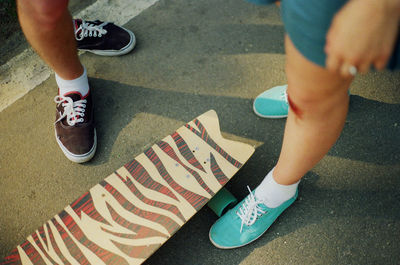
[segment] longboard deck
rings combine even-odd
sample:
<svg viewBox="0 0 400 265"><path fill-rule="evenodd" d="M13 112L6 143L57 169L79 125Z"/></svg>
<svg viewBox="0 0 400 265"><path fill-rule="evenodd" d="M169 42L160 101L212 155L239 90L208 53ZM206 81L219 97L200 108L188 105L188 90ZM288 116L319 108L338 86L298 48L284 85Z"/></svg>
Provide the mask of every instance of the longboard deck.
<svg viewBox="0 0 400 265"><path fill-rule="evenodd" d="M251 156L255 147L240 142L228 140L222 137L216 112L211 110L196 118L154 145L106 178L68 206L60 213L43 225L13 250L11 254L3 260L2 265L17 264L111 264L117 265L130 264L140 264L148 258L215 195L235 174Z"/></svg>

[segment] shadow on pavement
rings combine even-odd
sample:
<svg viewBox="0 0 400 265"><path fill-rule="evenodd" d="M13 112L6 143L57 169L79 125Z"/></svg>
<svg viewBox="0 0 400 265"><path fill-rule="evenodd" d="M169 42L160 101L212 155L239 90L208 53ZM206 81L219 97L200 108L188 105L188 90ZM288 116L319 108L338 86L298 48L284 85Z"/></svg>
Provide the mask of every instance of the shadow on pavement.
<svg viewBox="0 0 400 265"><path fill-rule="evenodd" d="M246 196L246 184L253 188L261 181L267 170L275 164L279 151L285 120L262 120L251 112L252 100L223 96L197 95L183 92L167 91L131 86L112 81L92 79L98 125L99 148L95 159L90 163L97 164L106 163L110 154L104 147L112 147L120 131L140 113L148 113L185 122L210 109L215 109L220 117L221 131L265 143L259 147L247 164L227 186L239 198ZM309 172L301 184L301 196L294 207L285 212L278 221L279 225L274 225L269 232L254 243L240 249L224 251L215 248L208 241L208 230L217 217L206 207L190 221L170 240L145 263L148 264L228 264L223 261L229 258L229 264L238 264L254 250L303 227L322 222L327 218L358 218L385 219L386 223L400 219L399 203L400 193L397 184L393 185L393 180L382 179L380 186L373 190L367 188L353 189L323 189L315 185L319 178L317 174ZM350 111L342 136L329 154L331 156L380 165L399 165L400 122L399 118L400 104L388 104L352 95ZM201 253L195 251L198 245L202 246ZM357 229L362 230L367 228L362 227Z"/></svg>
<svg viewBox="0 0 400 265"><path fill-rule="evenodd" d="M222 131L261 142L265 144L257 149L255 156L270 153L279 154L280 147L285 121L261 119L254 115L251 110L253 100L226 96L202 95L182 92L161 90L132 86L112 81L97 79L91 79L91 83L94 88L94 92L98 135L100 144L93 164L106 163L108 154L104 152L103 146L112 146L120 131L139 113L149 113L180 121L184 123L205 112L210 109L215 109L219 116ZM359 161L383 165L395 165L399 164L400 145L396 144L400 142L400 104L388 104L352 95L349 113L342 135L328 155ZM262 158L268 160L273 157Z"/></svg>

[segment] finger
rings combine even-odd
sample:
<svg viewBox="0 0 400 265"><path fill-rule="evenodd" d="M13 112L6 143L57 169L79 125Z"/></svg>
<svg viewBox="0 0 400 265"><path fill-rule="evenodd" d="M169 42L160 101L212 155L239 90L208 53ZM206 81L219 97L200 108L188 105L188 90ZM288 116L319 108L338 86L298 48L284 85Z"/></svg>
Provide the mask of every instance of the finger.
<svg viewBox="0 0 400 265"><path fill-rule="evenodd" d="M335 36L337 36L337 32L336 19L334 18L328 31L326 35L326 40L324 50L326 54L332 54L334 46L335 40L336 39Z"/></svg>
<svg viewBox="0 0 400 265"><path fill-rule="evenodd" d="M326 43L324 48L324 52L327 54L331 54L332 52L332 47L331 43L327 38Z"/></svg>
<svg viewBox="0 0 400 265"><path fill-rule="evenodd" d="M359 73L363 73L364 74L368 72L370 70L371 64L370 62L365 62L361 64L357 67Z"/></svg>
<svg viewBox="0 0 400 265"><path fill-rule="evenodd" d="M377 70L383 70L387 64L388 60L388 56L383 56L379 58L374 61L373 64Z"/></svg>
<svg viewBox="0 0 400 265"><path fill-rule="evenodd" d="M340 71L340 67L342 63L342 61L339 57L334 55L329 55L328 53L328 56L326 60L326 66L329 71L334 72L338 72Z"/></svg>
<svg viewBox="0 0 400 265"><path fill-rule="evenodd" d="M333 53L332 37L330 37L332 30L329 30L329 31L326 37L326 40L324 48L324 52L328 55L332 55Z"/></svg>

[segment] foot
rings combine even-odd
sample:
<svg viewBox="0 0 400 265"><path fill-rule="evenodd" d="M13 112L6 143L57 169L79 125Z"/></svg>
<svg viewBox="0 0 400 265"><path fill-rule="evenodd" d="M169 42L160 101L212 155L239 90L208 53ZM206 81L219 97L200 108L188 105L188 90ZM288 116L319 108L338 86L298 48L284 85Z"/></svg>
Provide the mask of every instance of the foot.
<svg viewBox="0 0 400 265"><path fill-rule="evenodd" d="M79 50L88 51L98 55L109 56L116 56L128 53L133 49L136 43L135 35L129 30L109 22L103 22L98 20L94 21L86 21L79 19L74 19L75 33L75 37L77 41L77 46Z"/></svg>
<svg viewBox="0 0 400 265"><path fill-rule="evenodd" d="M227 249L237 248L249 244L263 235L272 224L286 208L288 208L296 199L298 195L298 190L294 196L276 208L268 208L263 201L258 200L254 195L254 193L249 188L250 194L238 204L219 219L216 222L211 228L209 234L210 241L218 248Z"/></svg>
<svg viewBox="0 0 400 265"><path fill-rule="evenodd" d="M97 140L93 114L93 105L90 91L84 98L78 92L72 92L63 96L56 96L54 100L57 104L55 128L56 140L61 149L67 158L72 161L78 163L88 162L94 155L97 147Z"/></svg>
<svg viewBox="0 0 400 265"><path fill-rule="evenodd" d="M265 118L283 118L287 117L288 113L289 107L286 90L287 90L287 84L282 86L277 86L267 90L257 96L255 100L254 99L253 109L256 115Z"/></svg>

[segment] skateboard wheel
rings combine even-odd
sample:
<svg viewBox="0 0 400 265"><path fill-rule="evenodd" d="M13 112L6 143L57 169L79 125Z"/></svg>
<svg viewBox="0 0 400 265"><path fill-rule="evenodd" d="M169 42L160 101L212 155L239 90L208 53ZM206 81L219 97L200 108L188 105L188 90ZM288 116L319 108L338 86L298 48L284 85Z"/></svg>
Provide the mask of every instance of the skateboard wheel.
<svg viewBox="0 0 400 265"><path fill-rule="evenodd" d="M220 217L227 211L235 206L237 202L237 200L226 188L222 188L207 204L210 209L219 217Z"/></svg>

